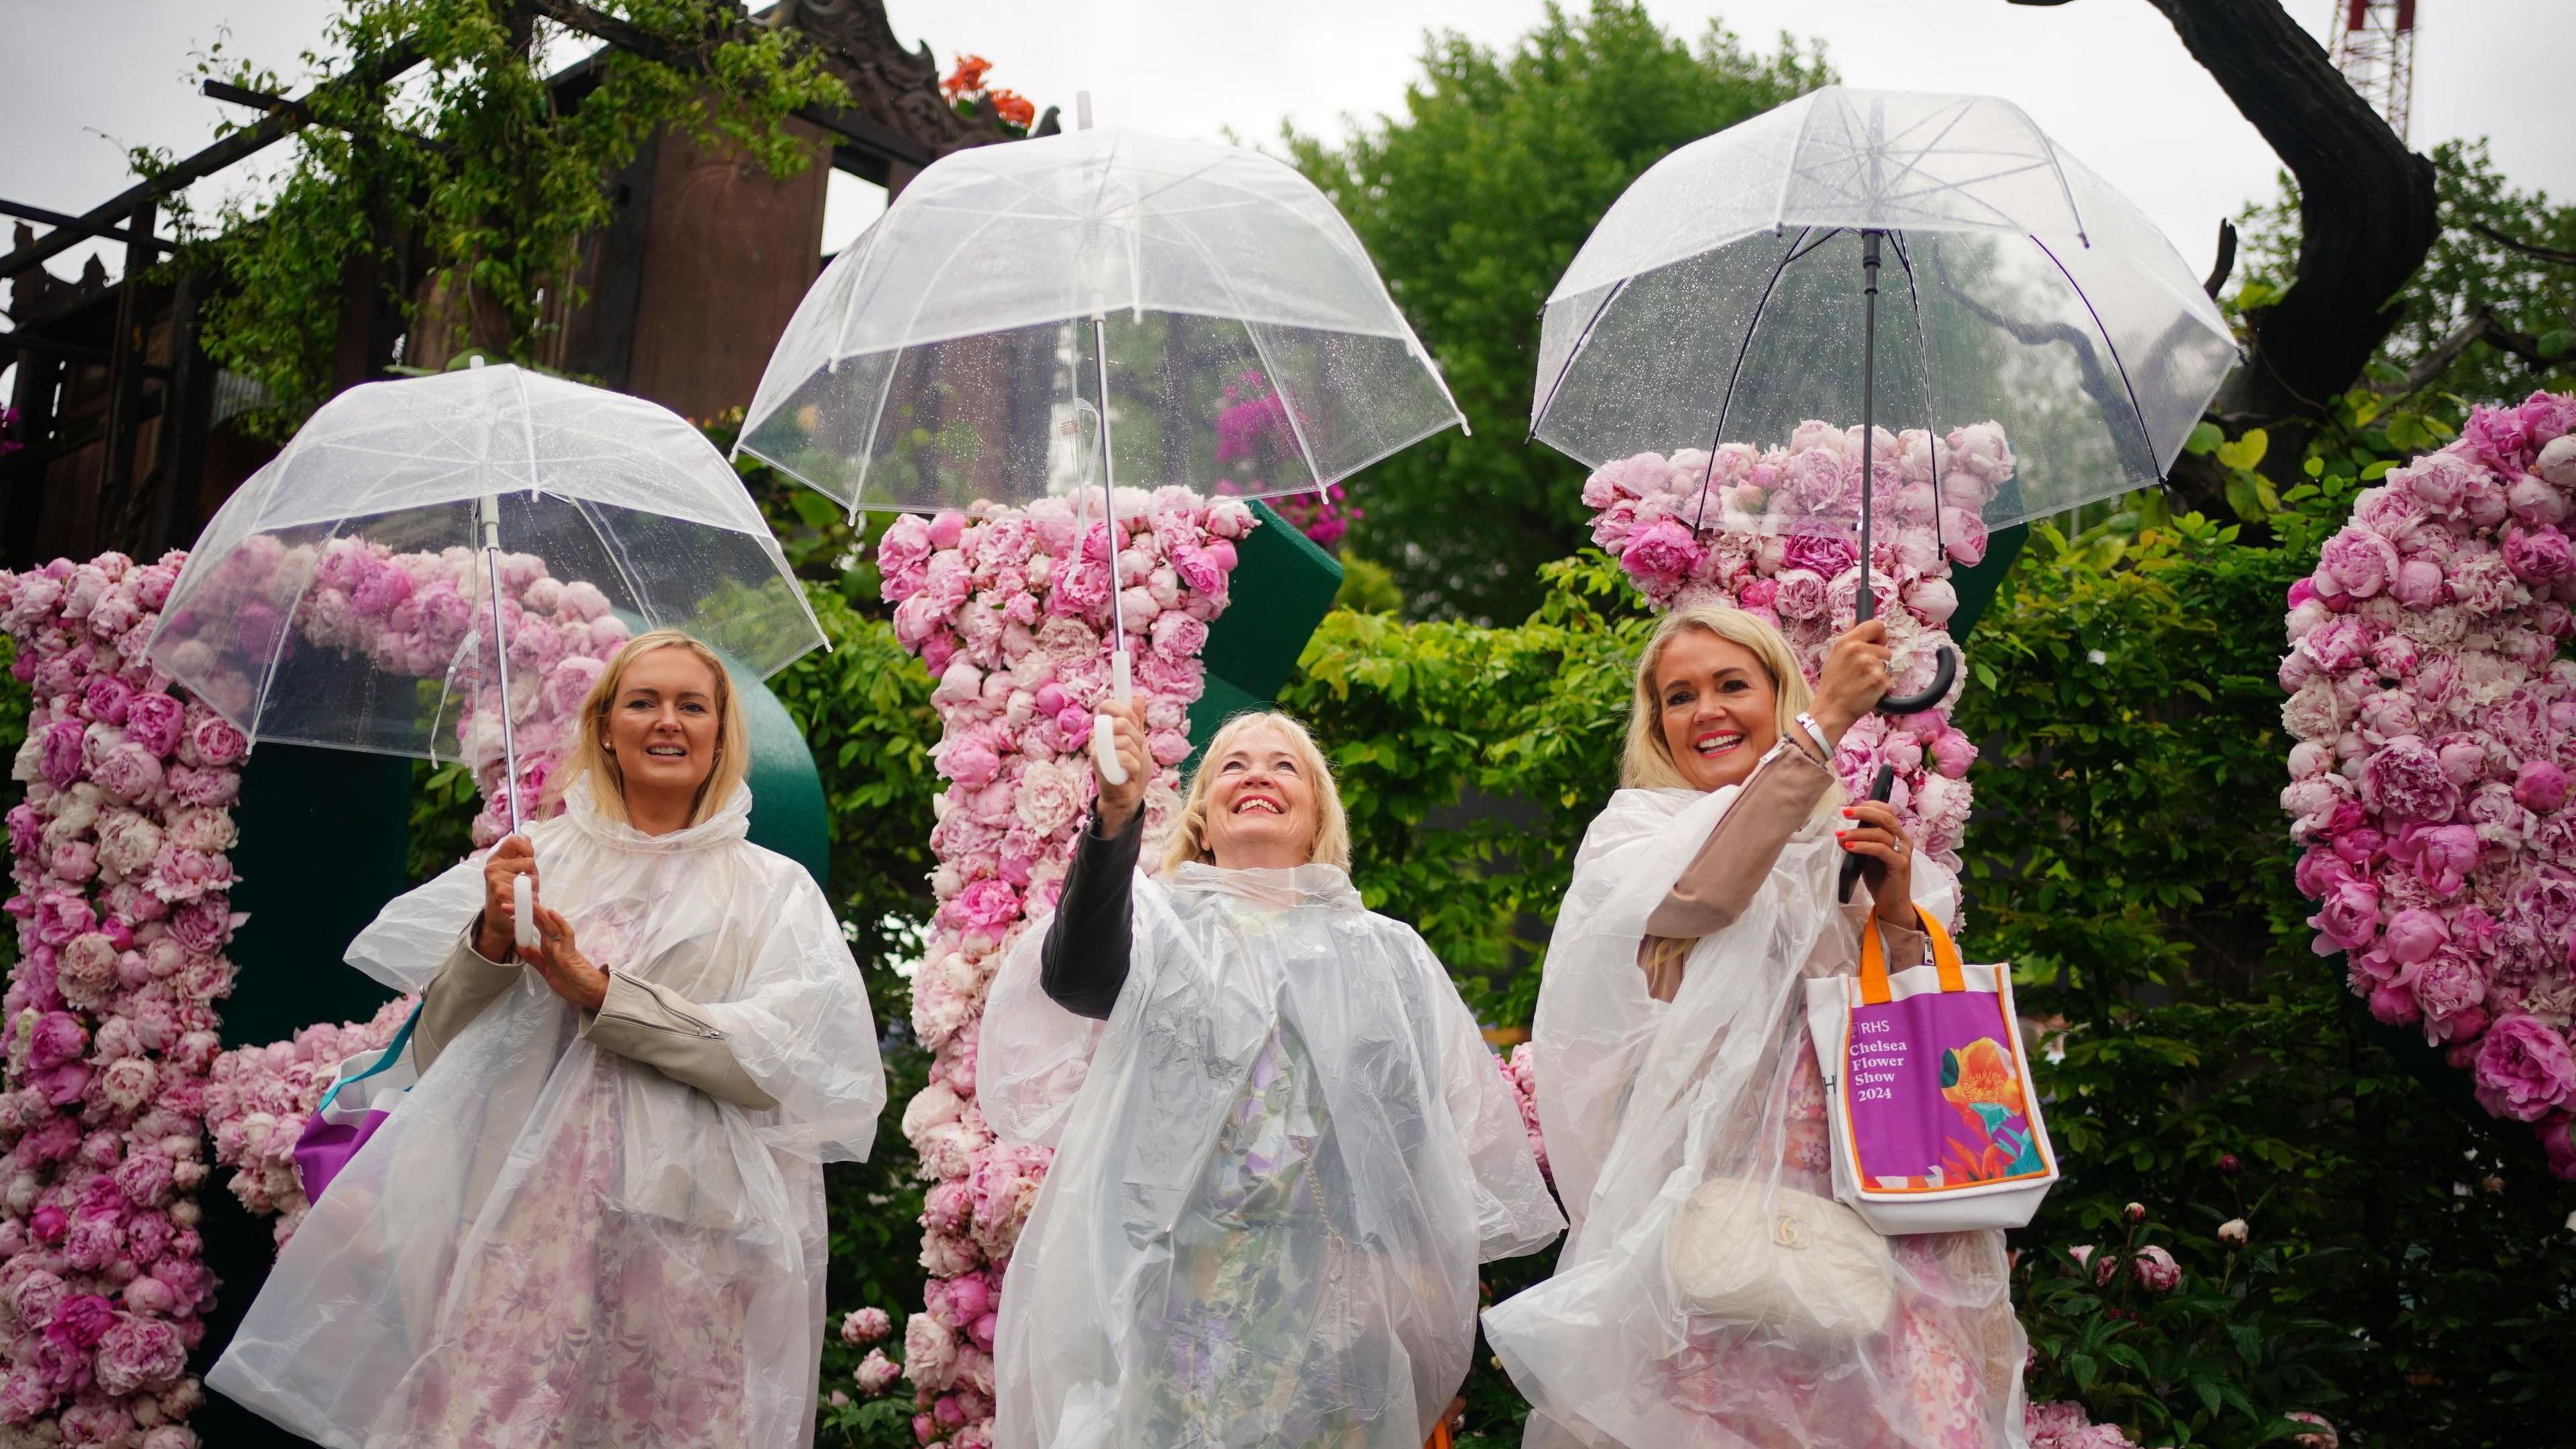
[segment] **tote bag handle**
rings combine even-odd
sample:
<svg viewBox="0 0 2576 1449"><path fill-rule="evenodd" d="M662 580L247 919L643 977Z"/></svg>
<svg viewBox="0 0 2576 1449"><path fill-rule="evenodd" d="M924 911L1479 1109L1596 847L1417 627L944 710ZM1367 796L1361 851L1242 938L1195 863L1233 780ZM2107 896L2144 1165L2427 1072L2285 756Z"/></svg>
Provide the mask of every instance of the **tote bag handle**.
<svg viewBox="0 0 2576 1449"><path fill-rule="evenodd" d="M342 1089L386 1071L400 1059L408 1046L420 1013L420 1007L417 1003L376 1061L363 1072L337 1080L315 1106L316 1114L328 1110Z"/></svg>
<svg viewBox="0 0 2576 1449"><path fill-rule="evenodd" d="M1873 915L1862 938L1860 969L1861 992L1863 1005L1881 1005L1891 1000L1890 978L1879 920ZM1942 993L1952 993L1965 991L1964 969L1958 950L1944 927L1917 903L1913 908L1923 931L1929 940Z"/></svg>

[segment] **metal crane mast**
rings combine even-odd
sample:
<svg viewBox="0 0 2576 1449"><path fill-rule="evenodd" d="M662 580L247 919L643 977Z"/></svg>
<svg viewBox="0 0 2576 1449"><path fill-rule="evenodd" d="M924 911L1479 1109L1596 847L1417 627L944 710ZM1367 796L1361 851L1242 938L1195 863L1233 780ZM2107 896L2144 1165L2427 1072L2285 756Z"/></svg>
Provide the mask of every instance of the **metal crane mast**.
<svg viewBox="0 0 2576 1449"><path fill-rule="evenodd" d="M2333 0L2330 49L2332 60L2357 93L2372 104L2403 141L2408 135L2418 7L2417 0Z"/></svg>

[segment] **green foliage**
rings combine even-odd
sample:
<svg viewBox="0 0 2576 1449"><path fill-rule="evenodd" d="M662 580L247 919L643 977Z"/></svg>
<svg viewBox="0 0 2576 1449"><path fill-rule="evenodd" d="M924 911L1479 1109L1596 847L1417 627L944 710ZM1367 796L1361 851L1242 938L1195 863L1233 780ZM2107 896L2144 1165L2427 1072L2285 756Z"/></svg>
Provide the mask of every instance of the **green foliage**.
<svg viewBox="0 0 2576 1449"><path fill-rule="evenodd" d="M1367 509L1353 542L1393 569L1412 609L1425 615L1514 620L1538 606L1538 566L1571 553L1583 540L1580 466L1541 447L1524 446L1541 303L1599 217L1632 179L1671 150L1779 104L1831 78L1820 51L1755 54L1713 22L1694 46L1664 31L1637 0L1598 0L1580 16L1551 3L1545 20L1505 56L1451 33L1431 38L1401 116L1381 117L1337 148L1291 130L1284 135L1292 159L1339 207L1376 261L1398 303L1437 359L1474 435L1442 434L1371 468L1353 486Z"/></svg>
<svg viewBox="0 0 2576 1449"><path fill-rule="evenodd" d="M1977 680L1959 715L1982 749L1968 850L1972 956L2014 961L2023 1014L2054 1026L2059 1059L2038 1068L2068 1177L2025 1233L2019 1298L2035 1349L2032 1398L2075 1397L2153 1443L2258 1444L2280 1433L2280 1412L2315 1410L2375 1443L2519 1444L2543 1386L2537 1375L2576 1347L2576 1277L2564 1259L2569 1190L2548 1176L2527 1133L2476 1111L2456 1073L2408 1034L2375 1024L2343 988L2340 965L2311 955L2277 796L2287 744L2278 724L2281 596L2343 514L2386 433L2320 443L2314 482L2286 491L2276 547L2254 547L2195 516L2127 539L2105 531L2070 541L2042 528L1970 646ZM2145 1204L2151 1238L2182 1261L2185 1286L2170 1297L2070 1281L2058 1249L2117 1238L2124 1204ZM2250 1222L2249 1250L2228 1253L2213 1230L2233 1216Z"/></svg>
<svg viewBox="0 0 2576 1449"><path fill-rule="evenodd" d="M282 434L328 393L344 278L360 263L378 263L388 287L408 265L438 279L427 297L388 295L411 318L410 355L438 357L469 341L529 362L544 332L548 290L565 291L578 239L611 219L607 181L659 127L672 126L708 144L733 148L777 176L794 173L813 159L784 119L803 105L847 102L846 91L791 29L734 29L738 9L708 0L603 0L598 7L696 63L685 67L606 49L588 89L558 91L541 68L544 42L556 35L529 8L496 0L345 0L320 49L345 63L308 51L304 69L345 81L316 88L285 173L262 200L227 202L204 226L178 206L188 266L218 274L225 286L205 311L203 343L217 362L266 386L275 403L261 421ZM224 55L218 45L200 63L205 75L271 94L288 89L277 73ZM358 84L373 63L408 46L425 56L425 65L403 84ZM163 162L137 154L146 174Z"/></svg>
<svg viewBox="0 0 2576 1449"><path fill-rule="evenodd" d="M2452 399L2452 405L2517 401L2536 388L2564 388L2576 375L2576 268L2520 254L2477 230L2479 224L2524 243L2576 252L2576 207L2552 202L2545 193L2517 191L2495 168L2484 141L2447 141L2432 151L2443 232L2421 269L2395 300L2404 317L2372 367L2376 382L2393 385L2482 308L2492 308L2503 325L2536 338L2552 365L2541 370L2510 354L2484 345L2472 347L2437 373L2425 390ZM2228 301L2238 311L2264 305L2289 285L2299 244L2297 195L2286 175L2279 198L2240 217L2244 240L2242 283Z"/></svg>

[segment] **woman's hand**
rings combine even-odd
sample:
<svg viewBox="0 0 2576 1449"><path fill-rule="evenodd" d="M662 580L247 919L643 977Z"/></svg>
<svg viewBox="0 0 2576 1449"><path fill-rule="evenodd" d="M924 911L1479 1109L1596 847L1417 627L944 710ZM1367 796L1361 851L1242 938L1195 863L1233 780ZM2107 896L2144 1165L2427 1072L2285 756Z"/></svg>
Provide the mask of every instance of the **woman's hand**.
<svg viewBox="0 0 2576 1449"><path fill-rule="evenodd" d="M1830 643L1821 670L1811 714L1836 746L1850 725L1875 708L1889 686L1890 651L1883 622L1873 619L1859 623L1838 636Z"/></svg>
<svg viewBox="0 0 2576 1449"><path fill-rule="evenodd" d="M1837 837L1845 851L1871 858L1878 868L1868 871L1878 919L1911 927L1916 922L1911 895L1911 861L1915 847L1902 828L1894 808L1886 802L1863 800L1848 804L1841 813L1852 823L1837 830Z"/></svg>
<svg viewBox="0 0 2576 1449"><path fill-rule="evenodd" d="M486 901L478 922L474 949L488 961L509 962L514 942L514 877L528 875L533 892L537 884L537 869L532 843L524 836L515 834L505 837L487 857L483 869Z"/></svg>
<svg viewBox="0 0 2576 1449"><path fill-rule="evenodd" d="M608 981L607 973L587 960L578 949L572 927L562 915L538 903L534 911L540 934L539 952L533 963L546 985L560 997L579 1008L596 1012L604 1002Z"/></svg>
<svg viewBox="0 0 2576 1449"><path fill-rule="evenodd" d="M1132 699L1126 702L1104 701L1099 710L1113 721L1115 749L1127 777L1124 784L1112 785L1099 772L1096 758L1094 762L1098 794L1096 811L1102 836L1118 836L1140 810L1146 785L1154 766L1148 747L1142 702Z"/></svg>

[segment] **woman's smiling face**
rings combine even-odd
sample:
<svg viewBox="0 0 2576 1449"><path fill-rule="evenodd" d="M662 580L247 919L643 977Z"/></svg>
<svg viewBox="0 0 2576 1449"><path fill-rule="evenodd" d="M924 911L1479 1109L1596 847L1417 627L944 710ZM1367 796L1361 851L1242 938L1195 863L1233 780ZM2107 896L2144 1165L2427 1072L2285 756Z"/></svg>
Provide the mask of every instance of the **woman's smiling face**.
<svg viewBox="0 0 2576 1449"><path fill-rule="evenodd" d="M606 717L606 741L619 765L631 809L638 792L681 799L691 798L712 772L720 728L715 699L716 681L705 663L686 649L661 647L630 663Z"/></svg>
<svg viewBox="0 0 2576 1449"><path fill-rule="evenodd" d="M1310 861L1319 824L1315 785L1294 742L1274 727L1253 729L1230 743L1224 755L1205 761L1201 768L1212 773L1205 798L1205 837L1213 864L1225 869L1294 867Z"/></svg>
<svg viewBox="0 0 2576 1449"><path fill-rule="evenodd" d="M1742 782L1777 739L1777 691L1761 660L1747 647L1696 628L1672 638L1658 659L1654 674L1662 736L1676 769L1702 792Z"/></svg>

